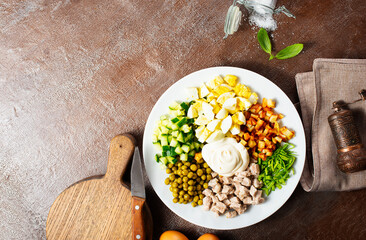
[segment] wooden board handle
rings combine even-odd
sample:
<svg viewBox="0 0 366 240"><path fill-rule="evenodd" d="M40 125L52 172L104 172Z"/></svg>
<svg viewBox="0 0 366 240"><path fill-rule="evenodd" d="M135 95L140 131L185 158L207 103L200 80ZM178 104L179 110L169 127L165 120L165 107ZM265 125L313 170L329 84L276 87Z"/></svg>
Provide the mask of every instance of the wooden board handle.
<svg viewBox="0 0 366 240"><path fill-rule="evenodd" d="M146 219L144 219L143 209L145 201L145 199L137 197L132 197L132 240L145 240L146 227L145 225Z"/></svg>
<svg viewBox="0 0 366 240"><path fill-rule="evenodd" d="M107 168L107 172L104 177L105 179L115 181L120 181L122 184L122 178L128 166L129 160L131 158L134 151L135 144L135 140L132 135L126 134L122 135L119 135L113 138L110 145L108 164Z"/></svg>

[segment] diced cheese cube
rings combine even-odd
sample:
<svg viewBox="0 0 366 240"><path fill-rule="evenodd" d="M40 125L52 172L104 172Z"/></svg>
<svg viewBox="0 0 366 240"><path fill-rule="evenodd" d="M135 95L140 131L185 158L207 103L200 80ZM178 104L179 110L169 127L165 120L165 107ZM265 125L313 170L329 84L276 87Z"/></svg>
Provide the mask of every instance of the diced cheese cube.
<svg viewBox="0 0 366 240"><path fill-rule="evenodd" d="M224 78L224 81L228 83L230 86L234 87L237 83L238 77L233 75L228 74L228 76L227 74Z"/></svg>
<svg viewBox="0 0 366 240"><path fill-rule="evenodd" d="M219 125L221 122L221 120L217 119L215 119L213 120L207 124L206 128L211 131L213 132L214 131L221 125Z"/></svg>
<svg viewBox="0 0 366 240"><path fill-rule="evenodd" d="M227 117L228 115L228 111L226 109L222 108L216 115L216 118L219 119L223 119Z"/></svg>
<svg viewBox="0 0 366 240"><path fill-rule="evenodd" d="M191 88L187 88L187 91L189 99L194 100L198 99L199 97L197 88L193 87L189 87Z"/></svg>
<svg viewBox="0 0 366 240"><path fill-rule="evenodd" d="M211 134L209 138L207 138L206 142L209 143L221 140L222 139L226 136L224 134L221 130L217 130L215 131Z"/></svg>
<svg viewBox="0 0 366 240"><path fill-rule="evenodd" d="M202 98L208 95L210 92L206 86L205 84L202 84L200 88L200 92L199 90L200 94L200 98Z"/></svg>
<svg viewBox="0 0 366 240"><path fill-rule="evenodd" d="M228 132L232 125L232 119L230 115L228 116L222 121L221 125L221 129L224 134L226 134Z"/></svg>

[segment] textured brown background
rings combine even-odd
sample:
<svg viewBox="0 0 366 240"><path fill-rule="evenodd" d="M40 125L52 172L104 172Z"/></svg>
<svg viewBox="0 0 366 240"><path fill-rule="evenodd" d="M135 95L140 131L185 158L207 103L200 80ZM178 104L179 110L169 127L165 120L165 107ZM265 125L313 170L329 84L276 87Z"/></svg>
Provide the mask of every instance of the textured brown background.
<svg viewBox="0 0 366 240"><path fill-rule="evenodd" d="M127 132L134 134L140 145L146 120L151 109L158 98L170 85L189 73L207 67L223 65L243 67L261 74L270 79L286 92L294 103L298 102L294 77L297 72L311 71L313 58L366 58L366 4L364 0L308 0L278 0L279 4L284 4L297 16L296 20L277 15L279 26L272 36L276 51L296 42L305 43L305 49L297 58L283 61L267 61L267 56L258 46L256 38L257 29L253 29L245 23L235 35L223 40L224 17L232 0L151 1L133 0L85 1L5 0L0 3L0 217L0 239L44 239L46 217L51 204L60 192L72 183L89 176L105 173L109 141L117 134ZM280 210L264 221L251 227L233 231L216 231L222 239L280 239L365 239L366 190L352 192L306 193L298 186L294 194ZM147 189L147 200L151 207L155 225L154 240L165 230L172 229L180 230L193 240L209 230L192 225L177 217L161 203L146 179Z"/></svg>

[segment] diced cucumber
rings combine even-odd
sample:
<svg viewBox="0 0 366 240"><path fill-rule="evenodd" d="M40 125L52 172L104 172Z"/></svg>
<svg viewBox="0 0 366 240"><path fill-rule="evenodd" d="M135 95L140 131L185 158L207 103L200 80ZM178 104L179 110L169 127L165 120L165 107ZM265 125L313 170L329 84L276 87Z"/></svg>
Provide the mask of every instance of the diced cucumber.
<svg viewBox="0 0 366 240"><path fill-rule="evenodd" d="M178 142L176 138L172 138L172 140L170 142L170 146L172 147L176 147L178 144Z"/></svg>
<svg viewBox="0 0 366 240"><path fill-rule="evenodd" d="M181 147L184 152L188 153L190 151L190 147L188 145L184 144L185 145L181 145L183 146Z"/></svg>
<svg viewBox="0 0 366 240"><path fill-rule="evenodd" d="M180 156L180 160L183 161L187 161L188 159L188 154L181 154Z"/></svg>
<svg viewBox="0 0 366 240"><path fill-rule="evenodd" d="M174 118L170 121L174 123L175 123L179 121L179 118L175 117L177 118Z"/></svg>
<svg viewBox="0 0 366 240"><path fill-rule="evenodd" d="M168 145L164 145L163 147L162 145L162 151L165 152L170 150L170 147Z"/></svg>
<svg viewBox="0 0 366 240"><path fill-rule="evenodd" d="M154 134L153 133L152 139L153 143L157 142L158 140L158 135Z"/></svg>
<svg viewBox="0 0 366 240"><path fill-rule="evenodd" d="M190 105L188 105L184 102L183 101L180 105L180 107L184 109L186 112L188 110L189 106Z"/></svg>
<svg viewBox="0 0 366 240"><path fill-rule="evenodd" d="M157 163L160 161L160 158L158 154L156 154L154 158Z"/></svg>
<svg viewBox="0 0 366 240"><path fill-rule="evenodd" d="M179 128L180 127L176 124L172 124L172 127L171 125L172 130L178 130Z"/></svg>
<svg viewBox="0 0 366 240"><path fill-rule="evenodd" d="M170 143L172 141L173 137L174 136L170 135L168 137L168 142Z"/></svg>
<svg viewBox="0 0 366 240"><path fill-rule="evenodd" d="M176 138L177 136L178 138L179 131L175 130L176 131L172 131L171 135Z"/></svg>
<svg viewBox="0 0 366 240"><path fill-rule="evenodd" d="M200 143L196 142L194 142L195 148L197 152L200 148Z"/></svg>
<svg viewBox="0 0 366 240"><path fill-rule="evenodd" d="M187 121L187 119L188 118L184 117L183 118L179 120L176 124L178 127L182 127Z"/></svg>
<svg viewBox="0 0 366 240"><path fill-rule="evenodd" d="M189 152L188 155L189 156L194 157L196 152L194 151L196 150L193 150Z"/></svg>
<svg viewBox="0 0 366 240"><path fill-rule="evenodd" d="M179 146L175 148L175 152L178 154L182 154L183 152L182 148Z"/></svg>
<svg viewBox="0 0 366 240"><path fill-rule="evenodd" d="M160 157L160 159L159 159L161 163L163 163L165 165L169 164L168 163L167 157Z"/></svg>
<svg viewBox="0 0 366 240"><path fill-rule="evenodd" d="M167 127L163 126L161 126L160 129L163 135L164 134L168 134L169 133L169 129Z"/></svg>
<svg viewBox="0 0 366 240"><path fill-rule="evenodd" d="M171 156L167 156L169 157L166 157L169 163L174 163L174 160L175 158Z"/></svg>
<svg viewBox="0 0 366 240"><path fill-rule="evenodd" d="M180 142L184 143L185 141L184 135L183 132L180 132L178 135L177 140Z"/></svg>
<svg viewBox="0 0 366 240"><path fill-rule="evenodd" d="M181 128L181 130L185 133L187 133L191 131L191 127L189 126L187 125L189 124L184 124Z"/></svg>
<svg viewBox="0 0 366 240"><path fill-rule="evenodd" d="M153 143L154 146L157 151L161 152L162 150L162 148L160 142L157 142Z"/></svg>
<svg viewBox="0 0 366 240"><path fill-rule="evenodd" d="M176 110L181 109L181 108L180 104L174 101L173 103L172 101L172 103L169 107L170 110Z"/></svg>
<svg viewBox="0 0 366 240"><path fill-rule="evenodd" d="M160 118L160 120L164 120L168 118L167 117L166 115L162 115Z"/></svg>
<svg viewBox="0 0 366 240"><path fill-rule="evenodd" d="M161 139L161 146L168 146L169 145L168 142L168 136L163 136L162 134L160 141Z"/></svg>

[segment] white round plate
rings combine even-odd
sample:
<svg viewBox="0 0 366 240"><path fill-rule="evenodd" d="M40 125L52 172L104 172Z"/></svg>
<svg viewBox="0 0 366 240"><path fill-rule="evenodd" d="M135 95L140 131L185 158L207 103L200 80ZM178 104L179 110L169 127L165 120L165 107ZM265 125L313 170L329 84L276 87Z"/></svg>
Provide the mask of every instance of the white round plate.
<svg viewBox="0 0 366 240"><path fill-rule="evenodd" d="M266 78L258 74L248 70L234 67L214 67L197 71L186 76L174 84L164 92L153 108L146 123L143 141L143 153L146 171L152 185L157 194L167 207L179 216L192 223L204 227L214 229L224 229L226 230L246 227L259 222L270 216L275 212L286 202L293 192L298 183L303 170L305 159L305 137L302 123L298 114L293 104L283 91L272 82ZM167 114L169 105L174 101L187 101L187 95L185 89L188 87L199 87L202 83L210 80L219 75L224 76L228 74L239 76L240 82L250 87L251 90L257 93L260 99L264 98L276 99L276 112L286 115L282 120L282 124L295 131L295 137L289 141L296 146L294 150L298 155L297 159L294 164L295 174L288 179L287 183L281 190L277 189L268 196L262 204L250 206L246 212L234 218L227 218L224 216L216 217L213 212L203 210L201 206L193 208L190 204L177 204L172 202L173 198L168 186L164 184L164 180L168 175L154 159L156 151L152 143L152 136L156 121L159 120L161 115Z"/></svg>

